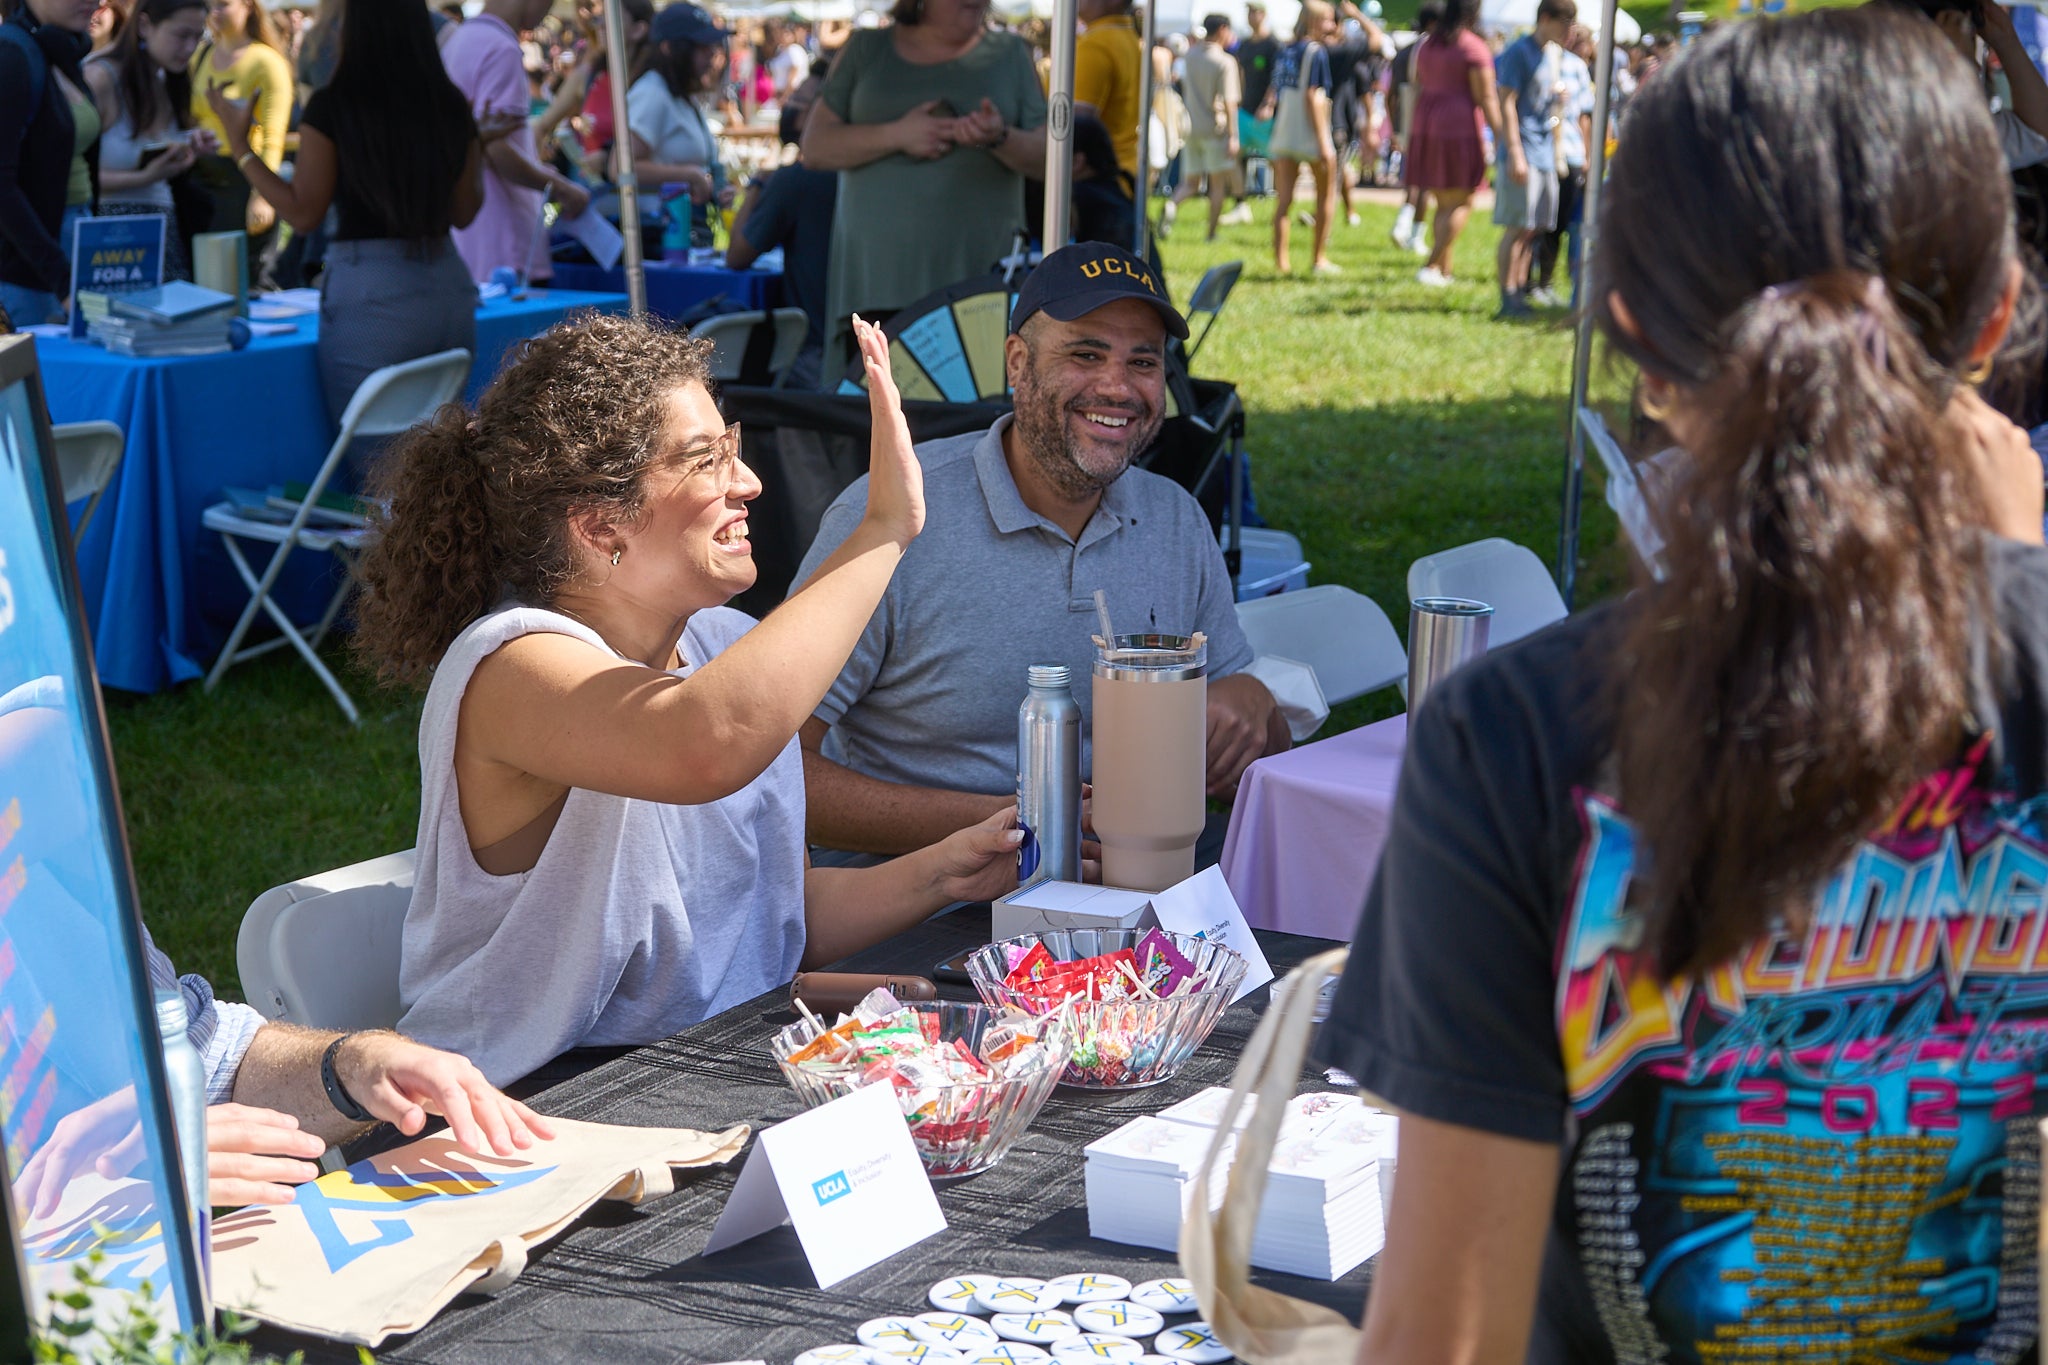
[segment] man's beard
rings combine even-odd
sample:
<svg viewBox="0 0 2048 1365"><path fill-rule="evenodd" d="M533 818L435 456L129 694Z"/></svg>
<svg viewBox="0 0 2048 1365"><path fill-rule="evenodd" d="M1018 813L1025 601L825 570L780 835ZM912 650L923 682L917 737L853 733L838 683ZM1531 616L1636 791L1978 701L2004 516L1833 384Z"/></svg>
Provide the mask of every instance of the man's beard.
<svg viewBox="0 0 2048 1365"><path fill-rule="evenodd" d="M1085 465L1068 432L1066 418L1072 405L1063 407L1057 397L1036 382L1035 365L1028 358L1013 397L1014 425L1022 446L1040 471L1062 497L1076 503L1098 493L1116 481L1130 465L1128 456L1111 470L1096 472ZM1161 419L1157 412L1148 416L1133 411L1131 421L1142 424L1126 450L1140 453L1149 447L1159 431Z"/></svg>

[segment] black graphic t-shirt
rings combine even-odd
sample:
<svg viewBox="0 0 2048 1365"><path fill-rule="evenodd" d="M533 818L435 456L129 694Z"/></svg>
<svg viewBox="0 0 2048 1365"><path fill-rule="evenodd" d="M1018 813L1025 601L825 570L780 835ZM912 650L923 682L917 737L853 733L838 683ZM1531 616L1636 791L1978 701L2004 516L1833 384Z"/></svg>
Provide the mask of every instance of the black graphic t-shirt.
<svg viewBox="0 0 2048 1365"><path fill-rule="evenodd" d="M2041 1080L2048 1014L2048 550L1996 541L1986 557L2011 657L2001 684L1979 683L1981 728L1947 769L1927 775L1824 890L1806 925L1767 936L1702 978L1662 983L1645 957L1627 892L1638 850L1606 779L1610 729L1599 700L1610 652L1612 611L1589 612L1467 667L1432 693L1411 734L1390 837L1319 1052L1394 1106L1434 1120L1567 1147L1530 1360L1542 1362L2015 1362L2036 1335Z"/></svg>

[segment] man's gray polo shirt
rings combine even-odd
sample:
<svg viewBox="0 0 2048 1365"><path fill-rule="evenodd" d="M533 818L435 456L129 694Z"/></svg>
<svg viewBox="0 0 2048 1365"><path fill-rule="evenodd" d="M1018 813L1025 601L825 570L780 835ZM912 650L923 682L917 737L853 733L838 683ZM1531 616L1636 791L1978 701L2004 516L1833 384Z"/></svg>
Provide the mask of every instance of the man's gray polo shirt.
<svg viewBox="0 0 2048 1365"><path fill-rule="evenodd" d="M920 444L927 508L926 528L907 551L845 669L814 714L834 728L826 752L860 773L886 781L996 795L1016 788L1017 713L1030 664L1068 664L1084 719L1083 774L1089 771L1095 589L1103 588L1118 631L1206 632L1211 678L1242 672L1254 658L1236 617L1227 570L1206 517L1190 494L1163 476L1131 469L1110 485L1078 542L1023 503L1005 460L1001 437L1011 420L1005 415L989 431ZM797 577L802 581L852 533L865 511L867 480L863 475L830 506Z"/></svg>

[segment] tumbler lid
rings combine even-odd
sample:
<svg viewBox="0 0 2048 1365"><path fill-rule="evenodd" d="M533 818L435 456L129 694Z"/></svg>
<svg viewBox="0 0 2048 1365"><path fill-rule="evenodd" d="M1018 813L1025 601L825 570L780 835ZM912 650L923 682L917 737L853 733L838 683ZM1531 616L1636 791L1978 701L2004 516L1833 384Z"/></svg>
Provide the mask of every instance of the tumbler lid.
<svg viewBox="0 0 2048 1365"><path fill-rule="evenodd" d="M1194 635L1151 633L1119 635L1110 643L1094 636L1099 652L1093 671L1095 676L1114 680L1159 682L1192 680L1206 677L1206 635L1197 631Z"/></svg>

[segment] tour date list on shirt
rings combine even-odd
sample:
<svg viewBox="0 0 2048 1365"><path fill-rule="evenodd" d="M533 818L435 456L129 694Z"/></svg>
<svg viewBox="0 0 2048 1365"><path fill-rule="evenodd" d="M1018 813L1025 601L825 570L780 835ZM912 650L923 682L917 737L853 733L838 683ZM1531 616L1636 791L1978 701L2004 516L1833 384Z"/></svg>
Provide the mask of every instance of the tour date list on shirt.
<svg viewBox="0 0 2048 1365"><path fill-rule="evenodd" d="M2048 797L2013 798L1986 770L1993 743L1983 737L1956 767L1925 779L1825 890L1808 925L1771 934L1707 975L1663 982L1641 949L1641 922L1624 907L1636 850L1633 831L1605 796L1575 793L1585 832L1559 948L1556 1020L1578 1129L1560 1211L1618 1359L1783 1362L2015 1360L2034 1338L2038 1296L2034 1231L2039 1197L2036 1080L2048 1034L2048 819Z"/></svg>

